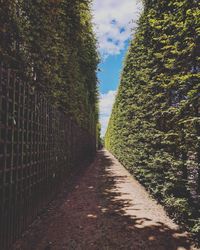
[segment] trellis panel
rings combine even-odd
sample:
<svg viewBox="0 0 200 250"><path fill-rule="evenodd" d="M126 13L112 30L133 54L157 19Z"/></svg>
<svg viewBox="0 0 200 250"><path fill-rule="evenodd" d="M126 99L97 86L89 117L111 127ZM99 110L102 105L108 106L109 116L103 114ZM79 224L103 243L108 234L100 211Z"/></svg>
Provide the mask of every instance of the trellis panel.
<svg viewBox="0 0 200 250"><path fill-rule="evenodd" d="M0 249L8 249L12 242L18 238L21 234L34 219L38 213L54 196L63 180L68 177L73 168L78 168L86 160L91 160L95 151L95 138L88 132L77 125L71 118L60 112L54 107L50 105L42 94L36 91L26 82L21 79L16 71L9 68L1 62L0 71Z"/></svg>

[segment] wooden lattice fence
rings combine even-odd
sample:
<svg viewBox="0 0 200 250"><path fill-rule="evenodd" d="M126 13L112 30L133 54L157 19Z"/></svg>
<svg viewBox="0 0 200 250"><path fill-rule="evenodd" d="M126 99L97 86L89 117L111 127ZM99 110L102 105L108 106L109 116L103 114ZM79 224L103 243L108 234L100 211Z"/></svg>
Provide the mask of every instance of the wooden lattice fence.
<svg viewBox="0 0 200 250"><path fill-rule="evenodd" d="M9 68L1 63L0 70L0 249L7 249L14 240L17 239L26 228L34 219L40 210L50 201L57 191L60 183L68 177L73 168L77 168L86 160L91 160L95 152L95 140L94 136L78 126L73 120L51 106L40 92L36 91L27 83L21 80L16 71Z"/></svg>

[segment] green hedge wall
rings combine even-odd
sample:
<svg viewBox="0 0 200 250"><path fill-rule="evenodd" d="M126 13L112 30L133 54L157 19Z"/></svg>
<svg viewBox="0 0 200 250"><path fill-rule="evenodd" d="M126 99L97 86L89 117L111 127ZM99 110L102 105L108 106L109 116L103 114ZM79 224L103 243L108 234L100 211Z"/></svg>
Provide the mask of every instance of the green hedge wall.
<svg viewBox="0 0 200 250"><path fill-rule="evenodd" d="M33 86L42 90L52 103L71 116L83 127L90 130L92 133L96 133L96 125L98 118L98 113L97 102L98 96L96 72L99 59L96 48L96 40L92 28L90 5L90 0L5 0L1 1L0 18L0 30L1 34L0 45L0 55L1 59L9 61L21 70L24 75Z"/></svg>
<svg viewBox="0 0 200 250"><path fill-rule="evenodd" d="M176 0L163 1L159 0L145 0L144 9L139 21L137 31L133 38L125 60L121 81L105 138L105 145L136 177L166 208L171 215L186 226L194 235L198 235L200 228L199 212L200 192L200 5L199 1Z"/></svg>

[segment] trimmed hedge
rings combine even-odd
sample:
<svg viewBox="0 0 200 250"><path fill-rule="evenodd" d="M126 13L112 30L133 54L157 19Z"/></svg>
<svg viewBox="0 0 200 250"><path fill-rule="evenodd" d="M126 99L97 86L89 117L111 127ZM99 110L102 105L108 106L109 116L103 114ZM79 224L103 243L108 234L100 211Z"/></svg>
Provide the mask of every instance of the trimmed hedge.
<svg viewBox="0 0 200 250"><path fill-rule="evenodd" d="M200 230L199 212L200 192L200 5L199 1L192 0L146 1L144 3L144 10L140 18L137 30L131 43L125 61L120 84L105 138L105 145L136 177L166 208L171 215L190 230L196 237Z"/></svg>

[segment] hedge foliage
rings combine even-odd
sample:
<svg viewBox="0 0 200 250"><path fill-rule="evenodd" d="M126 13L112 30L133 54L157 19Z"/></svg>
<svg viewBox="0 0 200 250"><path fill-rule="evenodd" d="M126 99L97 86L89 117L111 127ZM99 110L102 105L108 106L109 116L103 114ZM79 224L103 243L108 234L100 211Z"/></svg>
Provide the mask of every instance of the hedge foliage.
<svg viewBox="0 0 200 250"><path fill-rule="evenodd" d="M140 18L137 29L129 48L125 61L120 84L105 138L105 145L136 177L166 208L177 220L185 225L197 236L200 231L199 211L200 193L200 2L196 0L170 0L166 1L158 0L145 0L144 5L144 10Z"/></svg>
<svg viewBox="0 0 200 250"><path fill-rule="evenodd" d="M92 28L90 5L90 0L2 0L0 11L0 30L1 34L0 45L0 57L10 62L20 69L23 74L33 86L42 90L49 99L63 111L74 118L81 126L90 130L94 133L96 132L96 125L98 118L98 113L97 102L98 96L96 72L99 60L96 48L96 40Z"/></svg>

